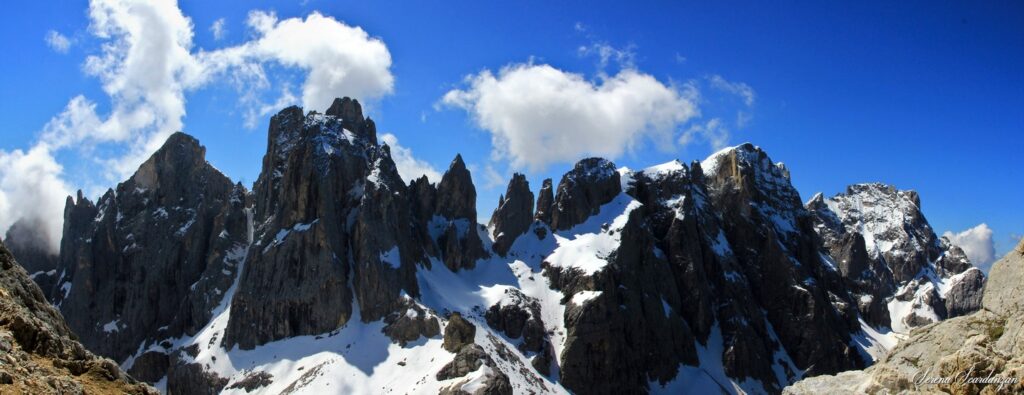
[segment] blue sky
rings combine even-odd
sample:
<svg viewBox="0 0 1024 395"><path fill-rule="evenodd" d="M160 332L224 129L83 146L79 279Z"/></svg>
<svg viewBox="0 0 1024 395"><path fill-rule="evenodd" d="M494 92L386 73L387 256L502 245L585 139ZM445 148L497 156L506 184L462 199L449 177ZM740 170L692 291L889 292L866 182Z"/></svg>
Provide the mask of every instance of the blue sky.
<svg viewBox="0 0 1024 395"><path fill-rule="evenodd" d="M481 220L487 219L512 171L525 171L535 190L546 176L557 179L577 159L590 153L611 156L618 165L640 168L674 159L702 159L719 147L751 141L788 166L804 200L819 191L832 196L850 183L878 181L921 192L923 210L937 232L958 232L986 223L998 256L1006 252L1024 232L1024 209L1020 208L1024 162L1024 5L1019 2L772 2L661 2L625 5L621 2L360 2L288 1L151 3L157 21L189 18L166 31L193 34L183 51L170 55L183 66L167 75L174 85L165 96L136 98L162 64L133 63L121 57L130 43L160 43L160 23L142 23L146 28L127 33L117 25L144 18L132 1L100 0L93 3L24 4L0 16L5 58L0 75L1 115L5 121L0 147L1 227L30 211L42 216L58 212L64 203L38 203L32 195L56 189L59 195L81 187L93 195L114 184L152 148L152 142L169 128L179 128L201 139L213 164L236 180L255 181L265 147L267 120L274 105L314 103L313 96L359 95L382 133L391 133L409 156L409 168L443 171L457 152L464 156L477 182ZM370 77L335 81L310 94L305 87L317 70L330 74L332 67ZM110 121L117 110L155 111L158 121L117 129ZM95 119L53 127L77 96ZM293 25L295 48L245 46L284 31ZM324 38L327 32L340 49L324 61L321 47L300 51ZM11 170L24 168L43 182L26 181ZM531 89L539 83L555 81L565 90ZM320 13L323 31L310 29L312 13ZM595 147L585 141L614 141L619 148ZM527 144L537 136L553 140L538 147ZM222 65L199 53L225 55ZM225 47L249 52L230 58ZM47 130L64 137L48 140ZM221 19L219 36L211 27ZM47 150L30 151L44 142Z"/></svg>

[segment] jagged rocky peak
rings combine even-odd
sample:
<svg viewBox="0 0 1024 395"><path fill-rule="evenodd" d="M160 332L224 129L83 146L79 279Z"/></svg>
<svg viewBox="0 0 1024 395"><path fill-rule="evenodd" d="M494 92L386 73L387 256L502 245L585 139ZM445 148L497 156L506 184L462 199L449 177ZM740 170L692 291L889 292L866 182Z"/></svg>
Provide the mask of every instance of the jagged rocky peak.
<svg viewBox="0 0 1024 395"><path fill-rule="evenodd" d="M65 212L64 232L58 278L51 295L72 329L91 350L123 362L164 339L193 334L209 322L212 311L222 300L237 272L248 243L247 208L251 201L244 187L234 183L204 160L205 149L191 136L175 132L129 179L103 195L95 206L79 192L76 200L69 197ZM170 361L160 346L140 363L130 367L143 376L155 366L165 368ZM164 375L155 376L139 377L152 382Z"/></svg>
<svg viewBox="0 0 1024 395"><path fill-rule="evenodd" d="M480 226L477 222L476 203L476 192L471 175L460 154L456 156L436 187L436 204L433 217L429 225L429 230L439 249L442 260L447 267L454 271L464 268L473 268L477 260L487 255L480 234Z"/></svg>
<svg viewBox="0 0 1024 395"><path fill-rule="evenodd" d="M554 198L552 179L548 178L543 180L541 189L538 194L534 218L546 224L550 225L552 221Z"/></svg>
<svg viewBox="0 0 1024 395"><path fill-rule="evenodd" d="M551 227L556 230L567 230L582 222L587 218L598 213L602 205L609 202L622 191L620 176L612 162L602 158L588 158L577 162L572 170L563 175L559 184L557 194L552 209Z"/></svg>
<svg viewBox="0 0 1024 395"><path fill-rule="evenodd" d="M969 313L979 308L985 280L983 273L972 265L962 250L947 239L937 237L921 211L921 202L918 193L879 183L851 184L844 192L830 198L817 194L805 204L814 217L814 228L821 238L825 247L843 275L845 284L857 301L858 308L867 322L875 327L888 327L902 333L914 327Z"/></svg>
<svg viewBox="0 0 1024 395"><path fill-rule="evenodd" d="M114 361L95 356L75 340L75 336L56 309L48 303L39 287L29 279L28 274L15 260L4 244L0 242L0 357L0 393L55 393L66 394L95 393L157 394L156 390L125 374Z"/></svg>
<svg viewBox="0 0 1024 395"><path fill-rule="evenodd" d="M394 169L394 164L387 149L378 145L371 134L373 123L362 117L361 109L355 99L336 99L326 115L312 111L305 115L299 107L286 108L271 118L268 133L268 145L260 175L254 187L255 207L254 243L249 251L236 295L231 302L232 312L223 340L227 348L237 344L245 350L267 342L294 336L324 333L346 323L353 316L354 293L375 288L379 293L372 301L387 300L367 313L364 319L381 316L387 308L398 305L397 269L412 256L393 244L406 233L386 232L390 228L408 226L408 219L400 212L388 212L385 208L403 204L407 191ZM367 283L380 275L389 278L386 288ZM357 255L366 260L362 269L353 266L351 259ZM358 272L367 274L363 280L353 282ZM398 217L379 217L392 213ZM386 254L394 246L395 253Z"/></svg>
<svg viewBox="0 0 1024 395"><path fill-rule="evenodd" d="M59 261L59 251L55 251L47 237L38 233L42 229L47 228L39 221L34 221L28 218L22 218L15 222L8 230L3 240L17 260L28 273L31 279L37 283L49 299L49 293L52 289L57 275L56 271Z"/></svg>
<svg viewBox="0 0 1024 395"><path fill-rule="evenodd" d="M494 251L503 256L505 255L517 237L527 231L533 221L534 211L534 196L524 175L516 172L510 181L505 194L499 200L498 205L491 217L489 226L495 239L493 246Z"/></svg>
<svg viewBox="0 0 1024 395"><path fill-rule="evenodd" d="M349 97L335 99L325 113L327 115L336 117L341 120L343 127L361 137L366 139L376 146L377 142L375 122L368 117L363 117L362 109L358 100L347 98Z"/></svg>

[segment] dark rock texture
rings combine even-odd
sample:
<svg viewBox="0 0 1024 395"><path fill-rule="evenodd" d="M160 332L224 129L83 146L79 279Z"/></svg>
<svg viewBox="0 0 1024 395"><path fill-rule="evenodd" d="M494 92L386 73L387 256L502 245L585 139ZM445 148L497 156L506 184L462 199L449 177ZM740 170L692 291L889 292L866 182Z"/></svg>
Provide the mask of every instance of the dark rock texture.
<svg viewBox="0 0 1024 395"><path fill-rule="evenodd" d="M552 184L552 180L550 178L544 180L541 188L538 194L536 206L535 219L544 223L550 225L552 220L552 211L554 207L554 197Z"/></svg>
<svg viewBox="0 0 1024 395"><path fill-rule="evenodd" d="M414 215L406 187L399 176L387 146L377 146L372 120L362 118L358 102L339 98L325 116L314 112L304 115L299 107L286 108L272 118L262 172L255 185L256 241L249 253L238 291L232 302L232 313L223 343L228 347L237 344L246 350L269 341L295 336L324 333L344 325L353 315L353 301L357 301L361 320L365 322L376 321L402 306L400 295L403 290L414 296L418 294L414 275L416 262L422 261L423 251L413 225Z"/></svg>
<svg viewBox="0 0 1024 395"><path fill-rule="evenodd" d="M437 318L418 305L413 304L409 304L402 310L396 311L391 313L384 318L385 328L384 326L383 331L389 338L403 346L422 337L430 338L440 335L440 326Z"/></svg>
<svg viewBox="0 0 1024 395"><path fill-rule="evenodd" d="M437 199L433 218L430 224L431 232L438 244L443 262L450 269L454 271L464 268L471 269L475 267L475 262L486 255L478 229L476 206L476 193L470 173L466 167L461 155L457 155L437 186Z"/></svg>
<svg viewBox="0 0 1024 395"><path fill-rule="evenodd" d="M620 176L612 162L599 158L589 158L577 162L573 170L565 174L559 183L557 195L551 210L551 228L557 230L567 230L580 223L590 216L598 213L601 206L610 201L621 192Z"/></svg>
<svg viewBox="0 0 1024 395"><path fill-rule="evenodd" d="M460 313L454 311L451 315L444 331L443 344L443 348L451 352L458 352L465 345L473 343L476 331L475 325L464 319Z"/></svg>
<svg viewBox="0 0 1024 395"><path fill-rule="evenodd" d="M95 356L79 343L56 309L47 302L38 286L29 279L27 273L16 261L4 245L0 243L0 393L49 394L113 393L132 394L158 394L156 390L123 373L115 362Z"/></svg>
<svg viewBox="0 0 1024 395"><path fill-rule="evenodd" d="M205 149L192 137L177 132L128 180L109 191L94 205L79 194L77 202L69 197L65 212L65 222L58 282L52 292L53 300L84 344L94 351L117 360L124 360L138 349L140 344L196 332L210 320L212 308L221 302L223 293L232 283L247 245L247 193L241 185L236 185L204 160Z"/></svg>
<svg viewBox="0 0 1024 395"><path fill-rule="evenodd" d="M489 226L492 230L494 238L493 250L500 255L504 256L518 236L524 233L529 229L534 217L534 195L530 190L528 182L523 174L515 173L510 181L505 194L499 200L498 206L492 215Z"/></svg>
<svg viewBox="0 0 1024 395"><path fill-rule="evenodd" d="M805 205L814 217L815 229L832 259L841 272L845 286L857 301L857 308L866 321L873 326L900 329L919 326L934 322L932 318L915 314L905 317L893 317L887 304L894 298L920 306L928 306L940 320L973 312L979 308L985 280L984 275L973 266L962 250L944 237L940 238L935 234L922 213L920 196L916 192L900 190L888 185L874 183L850 185L844 193L826 199L818 193ZM936 279L944 279L951 282L955 293L939 294Z"/></svg>

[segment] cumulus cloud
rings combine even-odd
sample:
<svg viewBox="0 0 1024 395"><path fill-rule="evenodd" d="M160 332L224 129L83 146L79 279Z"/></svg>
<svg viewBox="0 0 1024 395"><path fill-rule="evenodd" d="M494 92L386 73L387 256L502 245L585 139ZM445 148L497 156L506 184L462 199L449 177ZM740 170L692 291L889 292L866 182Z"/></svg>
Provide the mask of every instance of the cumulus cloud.
<svg viewBox="0 0 1024 395"><path fill-rule="evenodd" d="M411 149L401 146L396 136L389 133L384 133L380 135L380 139L390 147L392 158L395 163L399 175L407 182L411 181L418 178L423 175L427 176L428 180L435 183L440 181L442 176L440 172L427 162L415 158Z"/></svg>
<svg viewBox="0 0 1024 395"><path fill-rule="evenodd" d="M266 62L275 62L285 66L303 69L308 73L302 88L302 105L309 109L327 109L335 97L342 95L359 98L362 102L370 102L392 92L395 79L389 70L392 63L391 54L382 40L371 36L362 28L347 25L333 18L314 12L304 19L294 18L279 20L273 12L253 11L249 16L247 23L257 36L254 40L238 46L201 54L200 59L215 72L227 70L241 71L260 80L264 74L262 64Z"/></svg>
<svg viewBox="0 0 1024 395"><path fill-rule="evenodd" d="M753 105L756 99L756 93L752 87L745 83L741 82L731 82L718 75L711 75L708 79L712 88L739 96L744 102L745 105L749 107Z"/></svg>
<svg viewBox="0 0 1024 395"><path fill-rule="evenodd" d="M301 18L278 19L272 12L251 12L248 24L254 32L254 39L236 46L208 51L193 49L194 26L189 18L182 13L175 0L92 0L89 6L90 33L100 41L99 52L87 57L83 65L84 72L100 81L109 102L106 114L97 113L97 103L84 96L76 96L44 126L39 138L28 150L0 151L0 233L20 218L45 219L45 229L41 231L52 247L59 244L64 199L72 189L54 155L61 150L76 149L80 154L99 144L114 145L119 155L95 159L105 169L103 176L110 183L126 178L174 132L183 129L187 93L224 79L239 89L241 105L251 108L246 114L265 114L280 106L297 100L286 84L277 100L264 104L257 93L271 86L263 65L271 62L305 71L301 102L309 109L326 109L335 96L352 96L367 104L392 91L391 56L382 40L369 36L365 31L317 13ZM51 32L46 41L57 51L65 51L71 42L64 36Z"/></svg>
<svg viewBox="0 0 1024 395"><path fill-rule="evenodd" d="M225 18L219 18L211 24L210 29L209 29L215 40L220 40L224 38L227 32L226 26L226 22Z"/></svg>
<svg viewBox="0 0 1024 395"><path fill-rule="evenodd" d="M54 251L58 251L63 221L63 200L70 192L70 188L61 178L62 169L46 146L40 145L27 151L17 150L10 152L0 151L0 207L0 229L6 230L18 220L23 219L32 224L38 224L40 228L36 229L38 246ZM62 204L53 204L51 197L57 199Z"/></svg>
<svg viewBox="0 0 1024 395"><path fill-rule="evenodd" d="M62 54L67 53L71 46L71 40L67 37L56 31L50 29L45 37L45 41L50 48L57 52Z"/></svg>
<svg viewBox="0 0 1024 395"><path fill-rule="evenodd" d="M527 63L507 65L496 74L488 70L466 77L464 88L448 91L441 100L442 104L467 111L479 127L491 133L494 159L510 159L513 166L540 170L553 163L574 161L585 155L597 155L614 159L650 140L662 147L672 147L674 130L698 114L695 88L667 85L649 75L630 68L623 69L614 76L606 76L595 82L587 80L581 75L560 70L551 66Z"/></svg>
<svg viewBox="0 0 1024 395"><path fill-rule="evenodd" d="M969 229L956 233L948 231L942 235L948 238L955 244L963 249L965 253L974 265L984 268L986 268L995 261L995 248L993 238L993 231L989 228L987 224L983 223Z"/></svg>

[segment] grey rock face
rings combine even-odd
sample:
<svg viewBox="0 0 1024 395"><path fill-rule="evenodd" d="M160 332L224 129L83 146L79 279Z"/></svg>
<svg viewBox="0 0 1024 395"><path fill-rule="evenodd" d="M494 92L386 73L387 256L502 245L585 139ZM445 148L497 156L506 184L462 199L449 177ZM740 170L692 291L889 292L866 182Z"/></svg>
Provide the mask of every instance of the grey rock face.
<svg viewBox="0 0 1024 395"><path fill-rule="evenodd" d="M891 186L876 183L850 185L846 192L827 199L820 194L815 195L805 206L814 215L815 227L831 257L842 273L844 284L858 301L858 309L867 322L876 327L908 328L935 322L932 318L914 313L905 317L893 317L887 304L895 298L919 306L926 306L940 319L963 315L978 309L985 279L980 271L968 273L973 267L963 251L948 240L935 235L920 209L920 197L916 192L898 190ZM936 291L939 286L937 279L956 282L954 294L941 294Z"/></svg>
<svg viewBox="0 0 1024 395"><path fill-rule="evenodd" d="M0 391L7 393L82 393L86 390L107 393L142 394L157 394L156 390L127 375L112 361L95 356L74 339L75 335L65 323L58 311L47 302L38 286L29 279L27 273L15 260L4 244L0 243L0 373Z"/></svg>
<svg viewBox="0 0 1024 395"><path fill-rule="evenodd" d="M232 312L224 342L227 347L237 344L245 350L273 340L300 335L318 334L338 328L352 317L353 296L357 296L361 319L366 322L378 320L401 306L400 294L404 290L413 296L418 295L414 265L422 256L412 224L413 218L407 190L398 175L388 149L376 144L372 121L361 118L361 110L355 101L339 98L325 116L312 112L306 115L297 107L286 108L271 119L267 153L264 157L263 170L255 185L256 241L249 252L236 295L232 301Z"/></svg>
<svg viewBox="0 0 1024 395"><path fill-rule="evenodd" d="M460 313L454 311L451 315L444 331L443 344L443 348L451 352L458 352L465 345L473 343L476 331L476 326L464 319Z"/></svg>
<svg viewBox="0 0 1024 395"><path fill-rule="evenodd" d="M552 220L552 213L554 202L554 197L551 179L545 179L543 182L537 198L535 219L544 223L550 225Z"/></svg>
<svg viewBox="0 0 1024 395"><path fill-rule="evenodd" d="M864 363L850 346L849 333L856 328L856 311L846 310L854 304L842 287L840 275L824 261L820 241L812 226L813 218L803 207L798 194L781 166L773 163L764 151L748 143L715 155L702 163L711 203L722 216L725 237L728 241L755 298L760 304L779 339L797 366L807 369L805 375L817 375L861 367Z"/></svg>
<svg viewBox="0 0 1024 395"><path fill-rule="evenodd" d="M803 380L784 390L788 394L806 394L837 393L841 394L926 393L972 394L1019 393L1024 389L1024 304L1019 287L1024 278L1024 242L993 265L983 298L985 309L916 329L878 363L862 371L844 372L834 376L821 376ZM993 384L963 380L964 377L987 378L992 377L1002 381ZM918 382L922 376L935 378L952 377L954 381Z"/></svg>
<svg viewBox="0 0 1024 395"><path fill-rule="evenodd" d="M141 344L196 332L209 321L212 308L221 302L222 294L234 279L247 244L247 191L235 184L205 161L205 149L192 137L177 132L129 179L108 192L94 205L79 194L77 202L69 198L65 211L65 223L58 283L52 292L54 302L59 306L69 325L92 351L122 361L134 353Z"/></svg>
<svg viewBox="0 0 1024 395"><path fill-rule="evenodd" d="M557 230L567 230L580 223L590 216L598 213L601 206L610 201L621 192L620 177L612 162L599 158L589 158L577 162L573 170L565 174L559 183L557 196L551 211L551 228Z"/></svg>
<svg viewBox="0 0 1024 395"><path fill-rule="evenodd" d="M493 229L494 242L493 247L494 251L503 257L507 252L516 238L527 231L533 221L533 212L534 196L524 175L516 172L510 181L505 194L499 199L499 203L491 217L489 227Z"/></svg>
<svg viewBox="0 0 1024 395"><path fill-rule="evenodd" d="M402 310L391 313L384 318L385 326L382 331L390 338L404 347L408 343L416 340L422 337L437 337L440 333L440 327L437 318L433 316L420 306L410 303Z"/></svg>
<svg viewBox="0 0 1024 395"><path fill-rule="evenodd" d="M447 380L465 376L485 366L489 368L487 377L479 388L472 392L466 391L463 387L468 380L458 382L441 390L440 394L460 395L464 394L485 395L512 395L513 391L508 376L496 368L494 361L483 348L475 344L465 344L457 351L455 358L436 373L437 380Z"/></svg>
<svg viewBox="0 0 1024 395"><path fill-rule="evenodd" d="M437 186L437 197L433 220L429 225L435 235L443 261L448 268L454 271L464 268L471 269L475 267L476 260L486 256L478 230L476 207L476 193L471 176L462 159L461 155L457 155Z"/></svg>
<svg viewBox="0 0 1024 395"><path fill-rule="evenodd" d="M29 274L31 279L42 289L48 300L52 297L48 294L53 289L57 274L56 270L60 260L59 254L51 251L46 242L41 239L40 235L35 234L36 230L44 227L40 224L33 223L23 218L12 225L8 230L4 238L4 242L12 253Z"/></svg>

